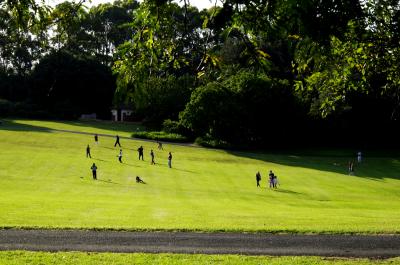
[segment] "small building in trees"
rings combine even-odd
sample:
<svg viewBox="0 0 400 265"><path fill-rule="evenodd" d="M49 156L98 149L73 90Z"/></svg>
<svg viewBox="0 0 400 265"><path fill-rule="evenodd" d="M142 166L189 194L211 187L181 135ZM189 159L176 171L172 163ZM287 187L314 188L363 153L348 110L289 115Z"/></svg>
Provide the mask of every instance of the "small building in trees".
<svg viewBox="0 0 400 265"><path fill-rule="evenodd" d="M134 121L133 110L130 108L126 106L120 106L118 107L113 107L115 108L111 109L112 121L121 122L130 121Z"/></svg>

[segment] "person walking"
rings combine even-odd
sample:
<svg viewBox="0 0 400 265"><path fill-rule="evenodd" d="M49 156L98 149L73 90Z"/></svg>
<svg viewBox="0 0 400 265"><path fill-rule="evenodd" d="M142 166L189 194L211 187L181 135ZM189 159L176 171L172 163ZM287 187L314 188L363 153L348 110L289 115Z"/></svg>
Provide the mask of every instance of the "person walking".
<svg viewBox="0 0 400 265"><path fill-rule="evenodd" d="M86 157L92 158L91 156L90 149L89 143L86 148Z"/></svg>
<svg viewBox="0 0 400 265"><path fill-rule="evenodd" d="M97 167L94 162L93 165L91 167L93 180L97 180Z"/></svg>
<svg viewBox="0 0 400 265"><path fill-rule="evenodd" d="M116 137L116 141L114 145L115 148L118 144L119 147L121 147L120 142L120 138L117 134Z"/></svg>
<svg viewBox="0 0 400 265"><path fill-rule="evenodd" d="M120 149L120 151L118 155L118 159L121 164L122 162L122 149Z"/></svg>
<svg viewBox="0 0 400 265"><path fill-rule="evenodd" d="M261 180L261 175L259 171L258 173L257 171L256 176L257 187L260 187L260 183L259 183Z"/></svg>
<svg viewBox="0 0 400 265"><path fill-rule="evenodd" d="M155 159L154 161L155 156L153 151L152 149L150 153L151 159L151 165L155 165Z"/></svg>
<svg viewBox="0 0 400 265"><path fill-rule="evenodd" d="M138 148L139 160L145 161L144 160L144 156L143 152L144 152L143 146L141 146Z"/></svg>
<svg viewBox="0 0 400 265"><path fill-rule="evenodd" d="M98 136L96 133L94 136L95 144L98 145Z"/></svg>
<svg viewBox="0 0 400 265"><path fill-rule="evenodd" d="M171 168L172 168L172 156L171 152L169 152L168 159L168 167Z"/></svg>

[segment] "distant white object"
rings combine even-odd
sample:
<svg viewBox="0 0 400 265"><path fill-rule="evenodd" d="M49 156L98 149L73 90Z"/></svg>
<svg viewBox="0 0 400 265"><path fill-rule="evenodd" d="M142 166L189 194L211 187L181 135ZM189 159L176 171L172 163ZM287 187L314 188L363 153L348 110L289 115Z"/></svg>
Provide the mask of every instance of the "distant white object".
<svg viewBox="0 0 400 265"><path fill-rule="evenodd" d="M82 114L80 118L80 119L87 120L95 120L97 117L96 113L93 113L89 114Z"/></svg>
<svg viewBox="0 0 400 265"><path fill-rule="evenodd" d="M129 121L133 121L133 110L126 108L113 108L115 109L111 109L112 121L119 122L117 121L124 122Z"/></svg>
<svg viewBox="0 0 400 265"><path fill-rule="evenodd" d="M359 151L357 154L357 159L358 163L361 163L362 161L362 153Z"/></svg>

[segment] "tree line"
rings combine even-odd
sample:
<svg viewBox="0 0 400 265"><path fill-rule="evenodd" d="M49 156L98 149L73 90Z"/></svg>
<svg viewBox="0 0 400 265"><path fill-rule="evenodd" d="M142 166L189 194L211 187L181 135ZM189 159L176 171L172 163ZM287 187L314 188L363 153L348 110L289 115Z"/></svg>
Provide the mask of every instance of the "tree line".
<svg viewBox="0 0 400 265"><path fill-rule="evenodd" d="M77 118L79 114L95 112L102 118L109 118L111 106L127 105L132 107L137 118L157 128L199 139L203 142L247 146L274 146L332 142L336 145L341 144L398 145L400 106L399 71L400 3L393 0L338 0L328 1L306 0L233 0L215 1L214 7L200 11L186 0L177 3L167 0L147 0L140 2L125 0L89 7L83 2L64 2L54 7L45 6L45 2L4 0L0 5L0 114L54 118Z"/></svg>

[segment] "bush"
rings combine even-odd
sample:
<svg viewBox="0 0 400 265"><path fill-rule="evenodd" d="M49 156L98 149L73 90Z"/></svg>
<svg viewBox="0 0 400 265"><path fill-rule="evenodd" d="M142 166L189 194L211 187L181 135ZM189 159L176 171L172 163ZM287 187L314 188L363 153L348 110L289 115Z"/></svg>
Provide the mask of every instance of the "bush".
<svg viewBox="0 0 400 265"><path fill-rule="evenodd" d="M190 142L188 138L179 134L173 133L169 133L162 131L152 131L148 132L134 132L131 136L135 138L146 139L156 140L174 142L180 142L182 143L186 142Z"/></svg>
<svg viewBox="0 0 400 265"><path fill-rule="evenodd" d="M176 77L170 74L168 77L151 77L136 87L133 93L128 93L127 97L131 100L136 111L137 115L143 116L146 123L153 127L159 127L165 119L178 119L178 113L185 108L185 104L189 101L194 81L193 77L187 76ZM119 95L124 93L125 89L120 88L116 96L124 99L124 95Z"/></svg>
<svg viewBox="0 0 400 265"><path fill-rule="evenodd" d="M205 142L218 145L213 139L221 140L222 145L228 143L238 146L250 146L254 147L280 145L290 145L290 140L297 136L297 132L303 118L302 111L292 92L290 84L287 80L272 79L263 74L256 74L249 72L241 72L222 80L211 82L198 88L193 92L189 102L180 114L180 123L197 136L207 138ZM207 139L208 134L211 139Z"/></svg>
<svg viewBox="0 0 400 265"><path fill-rule="evenodd" d="M219 148L224 149L228 149L232 148L232 145L225 141L224 141L209 137L210 136L206 136L204 137L200 137L196 138L195 143L199 145L204 147Z"/></svg>
<svg viewBox="0 0 400 265"><path fill-rule="evenodd" d="M14 104L8 100L0 99L0 117L5 117L10 115L14 110Z"/></svg>
<svg viewBox="0 0 400 265"><path fill-rule="evenodd" d="M186 128L178 121L173 121L169 119L168 119L164 121L162 125L163 127L163 131L168 133L179 134L193 139L191 131Z"/></svg>

